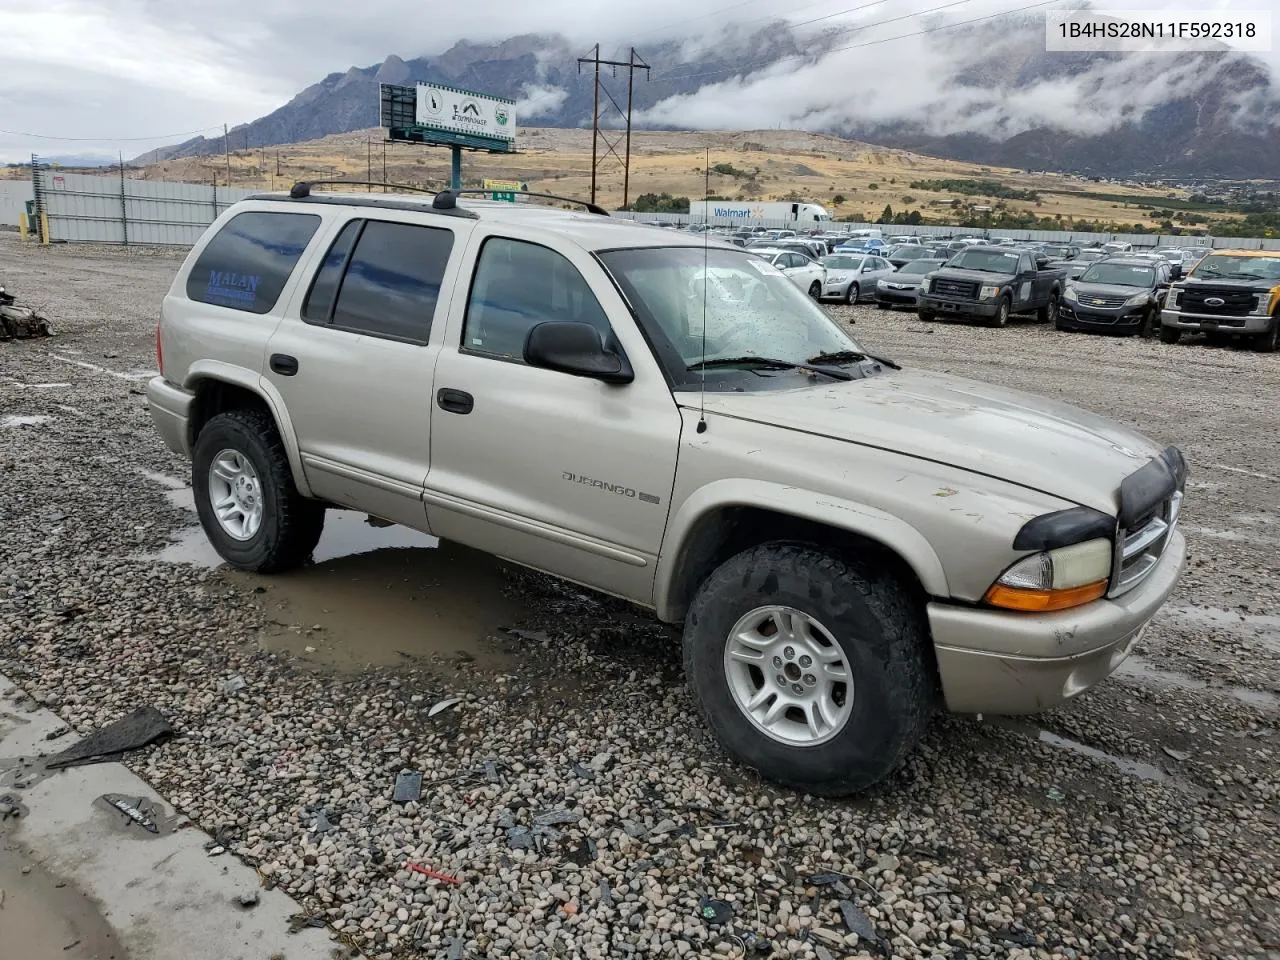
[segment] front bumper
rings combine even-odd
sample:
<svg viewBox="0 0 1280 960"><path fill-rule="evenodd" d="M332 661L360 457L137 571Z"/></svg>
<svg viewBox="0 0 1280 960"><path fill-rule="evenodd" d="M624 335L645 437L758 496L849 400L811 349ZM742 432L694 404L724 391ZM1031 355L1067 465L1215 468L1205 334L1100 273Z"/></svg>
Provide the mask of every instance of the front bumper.
<svg viewBox="0 0 1280 960"><path fill-rule="evenodd" d="M1102 599L1073 610L1043 614L1024 614L930 602L928 612L946 706L951 712L1011 715L1039 713L1072 698L1108 677L1129 654L1147 625L1173 591L1185 559L1185 539L1176 529L1157 566L1139 586L1114 599Z"/></svg>
<svg viewBox="0 0 1280 960"><path fill-rule="evenodd" d="M1141 329L1147 307L1106 309L1098 308L1081 308L1063 299L1060 303L1059 314L1059 325L1074 328L1105 331L1129 331Z"/></svg>
<svg viewBox="0 0 1280 960"><path fill-rule="evenodd" d="M1271 316L1252 315L1242 316L1228 316L1213 314L1201 314L1166 310L1162 311L1161 320L1162 326L1190 332L1222 332L1242 334L1256 334L1267 333L1275 321Z"/></svg>
<svg viewBox="0 0 1280 960"><path fill-rule="evenodd" d="M878 286L876 290L876 297L879 302L900 305L916 306L919 294L918 288L903 290L888 289Z"/></svg>
<svg viewBox="0 0 1280 960"><path fill-rule="evenodd" d="M825 281L822 288L821 299L844 299L847 295L852 282L851 278L843 281Z"/></svg>
<svg viewBox="0 0 1280 960"><path fill-rule="evenodd" d="M994 299L982 301L956 300L941 298L926 294L918 294L917 305L920 312L942 315L951 315L988 318L996 316L998 301Z"/></svg>
<svg viewBox="0 0 1280 960"><path fill-rule="evenodd" d="M151 417L165 445L171 450L189 459L191 454L189 423L191 405L194 399L192 394L158 376L151 379L146 386L146 398Z"/></svg>

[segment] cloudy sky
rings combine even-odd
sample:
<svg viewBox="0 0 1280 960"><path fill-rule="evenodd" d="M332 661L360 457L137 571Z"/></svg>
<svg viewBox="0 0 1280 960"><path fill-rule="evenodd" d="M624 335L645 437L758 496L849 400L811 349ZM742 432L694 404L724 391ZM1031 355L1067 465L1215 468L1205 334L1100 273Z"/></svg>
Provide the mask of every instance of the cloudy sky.
<svg viewBox="0 0 1280 960"><path fill-rule="evenodd" d="M891 106L895 112L930 103L929 61L916 60L926 40L904 36L939 18L967 19L1027 7L1035 0L791 0L658 0L609 6L577 0L471 0L465 18L442 16L392 0L199 0L1 0L0 25L5 51L0 76L0 161L24 160L33 152L45 155L136 153L198 133L219 134L224 121L232 126L266 114L327 73L378 62L393 52L407 59L440 52L459 39L494 40L526 32L558 32L587 47L596 41L635 43L686 36L714 43L725 23L757 24L783 17L811 28L868 26L852 35L855 43L902 37L867 49L848 49L805 71L770 77L746 90L774 123L785 123L801 86L826 91L852 71L917 63L920 81L900 80L913 95ZM1170 10L1265 9L1271 4L1238 0L1097 0L1094 6L1126 9L1157 7ZM1036 102L999 119L1007 125L1055 107L1087 127L1108 120L1104 115L1079 117L1077 89L1063 89L1057 102ZM741 85L709 91L699 104L680 104L680 114L705 127L724 115L720 95L741 95ZM1136 62L1113 79L1118 83L1144 85L1150 72ZM1178 86L1176 75L1136 95L1144 102ZM1053 5L1066 9L1081 5L1060 0ZM811 127L821 110L808 109ZM1258 55L1276 65L1275 52ZM665 118L660 105L653 119Z"/></svg>

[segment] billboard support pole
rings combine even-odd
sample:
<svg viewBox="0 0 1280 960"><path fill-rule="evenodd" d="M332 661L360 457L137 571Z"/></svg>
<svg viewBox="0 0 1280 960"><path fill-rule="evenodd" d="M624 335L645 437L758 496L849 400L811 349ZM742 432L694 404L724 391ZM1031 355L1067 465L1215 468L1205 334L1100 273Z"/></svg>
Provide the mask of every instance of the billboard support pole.
<svg viewBox="0 0 1280 960"><path fill-rule="evenodd" d="M450 183L452 191L459 191L462 186L461 167L462 151L460 147L456 146L451 146L451 164Z"/></svg>

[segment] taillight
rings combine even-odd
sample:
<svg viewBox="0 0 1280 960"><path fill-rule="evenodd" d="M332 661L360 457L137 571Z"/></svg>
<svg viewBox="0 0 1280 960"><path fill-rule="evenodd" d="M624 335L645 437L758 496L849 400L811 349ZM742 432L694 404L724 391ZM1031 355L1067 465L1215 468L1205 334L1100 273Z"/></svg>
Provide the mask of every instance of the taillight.
<svg viewBox="0 0 1280 960"><path fill-rule="evenodd" d="M158 322L156 329L155 344L156 363L159 372L163 377L163 351L161 337L161 326Z"/></svg>

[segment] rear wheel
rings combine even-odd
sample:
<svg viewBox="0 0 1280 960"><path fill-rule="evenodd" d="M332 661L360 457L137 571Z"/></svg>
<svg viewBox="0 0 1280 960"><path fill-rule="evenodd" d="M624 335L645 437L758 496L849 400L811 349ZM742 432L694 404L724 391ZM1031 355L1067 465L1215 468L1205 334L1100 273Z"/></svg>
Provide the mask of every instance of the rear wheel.
<svg viewBox="0 0 1280 960"><path fill-rule="evenodd" d="M192 483L196 509L205 533L220 556L239 569L264 573L282 572L300 566L310 557L322 534L325 512L322 503L303 497L296 488L288 458L272 418L262 410L234 410L212 417L201 430L193 450Z"/></svg>
<svg viewBox="0 0 1280 960"><path fill-rule="evenodd" d="M775 781L820 795L844 795L867 788L892 772L919 741L936 706L936 681L927 650L928 634L920 608L906 588L881 567L802 543L774 542L752 548L725 561L699 588L685 621L683 646L686 674L706 721L729 753Z"/></svg>
<svg viewBox="0 0 1280 960"><path fill-rule="evenodd" d="M810 297L815 300L819 300L821 296L821 283L815 280L810 286L808 292Z"/></svg>
<svg viewBox="0 0 1280 960"><path fill-rule="evenodd" d="M847 291L845 301L848 304L856 304L860 302L860 286L856 283L851 283Z"/></svg>
<svg viewBox="0 0 1280 960"><path fill-rule="evenodd" d="M1280 316L1273 318L1269 331L1255 336L1253 347L1256 351L1267 353L1275 352L1280 344Z"/></svg>
<svg viewBox="0 0 1280 960"><path fill-rule="evenodd" d="M1159 335L1160 342L1167 344L1175 344L1179 342L1181 335L1181 331L1177 328L1166 326L1162 326Z"/></svg>
<svg viewBox="0 0 1280 960"><path fill-rule="evenodd" d="M1047 323L1051 323L1056 326L1059 313L1059 301L1057 296L1053 294L1045 306L1040 308L1037 312L1037 318L1040 322Z"/></svg>

